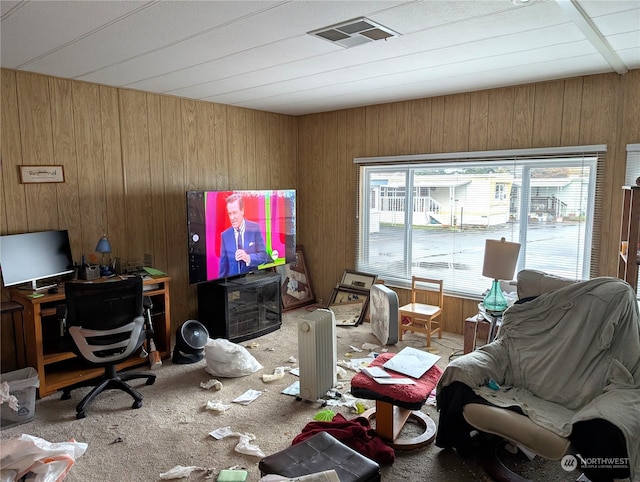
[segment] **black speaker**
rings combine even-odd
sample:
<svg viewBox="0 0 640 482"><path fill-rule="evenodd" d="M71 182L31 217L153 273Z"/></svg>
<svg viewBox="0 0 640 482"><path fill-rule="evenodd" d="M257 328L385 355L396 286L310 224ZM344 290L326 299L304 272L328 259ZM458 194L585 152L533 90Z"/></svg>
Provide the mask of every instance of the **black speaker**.
<svg viewBox="0 0 640 482"><path fill-rule="evenodd" d="M176 330L176 344L173 351L172 361L176 364L188 364L195 363L203 359L204 355L204 349L209 338L209 334L205 326L197 320L187 320Z"/></svg>

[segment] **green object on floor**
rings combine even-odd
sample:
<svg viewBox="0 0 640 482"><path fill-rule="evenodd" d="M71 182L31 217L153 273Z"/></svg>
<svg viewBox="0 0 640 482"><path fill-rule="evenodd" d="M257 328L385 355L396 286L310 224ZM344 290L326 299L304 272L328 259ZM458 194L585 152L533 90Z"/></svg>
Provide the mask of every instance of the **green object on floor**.
<svg viewBox="0 0 640 482"><path fill-rule="evenodd" d="M220 471L216 482L245 482L248 476L248 472L245 470L236 470L224 469Z"/></svg>
<svg viewBox="0 0 640 482"><path fill-rule="evenodd" d="M315 415L313 419L316 421L330 421L334 418L335 414L332 410L328 409L326 409L319 412Z"/></svg>

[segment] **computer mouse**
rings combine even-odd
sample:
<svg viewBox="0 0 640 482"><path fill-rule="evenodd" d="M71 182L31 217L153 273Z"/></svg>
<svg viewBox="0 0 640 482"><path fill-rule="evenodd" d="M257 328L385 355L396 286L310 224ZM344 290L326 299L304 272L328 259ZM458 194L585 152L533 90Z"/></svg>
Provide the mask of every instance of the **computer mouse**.
<svg viewBox="0 0 640 482"><path fill-rule="evenodd" d="M54 294L58 293L58 288L56 287L52 287L48 289L48 293L50 294Z"/></svg>

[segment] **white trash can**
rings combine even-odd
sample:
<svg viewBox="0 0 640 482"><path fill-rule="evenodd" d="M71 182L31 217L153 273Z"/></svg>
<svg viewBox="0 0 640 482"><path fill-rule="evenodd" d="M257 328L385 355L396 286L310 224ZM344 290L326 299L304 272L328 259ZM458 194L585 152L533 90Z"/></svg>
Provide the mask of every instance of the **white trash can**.
<svg viewBox="0 0 640 482"><path fill-rule="evenodd" d="M7 402L0 405L0 428L7 428L32 421L34 417L35 413L36 390L39 386L39 378L36 370L31 367L21 369L3 374L0 374L0 383L7 382L9 386L9 393L17 398L18 402L18 411L13 411Z"/></svg>

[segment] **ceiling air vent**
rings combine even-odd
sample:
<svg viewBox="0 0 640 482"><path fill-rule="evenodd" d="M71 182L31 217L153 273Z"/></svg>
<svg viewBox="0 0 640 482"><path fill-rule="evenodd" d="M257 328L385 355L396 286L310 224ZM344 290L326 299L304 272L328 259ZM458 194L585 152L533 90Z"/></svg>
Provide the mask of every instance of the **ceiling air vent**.
<svg viewBox="0 0 640 482"><path fill-rule="evenodd" d="M378 24L366 18L362 17L313 31L307 33L347 48L352 47L366 43L398 36L400 35L391 29Z"/></svg>

